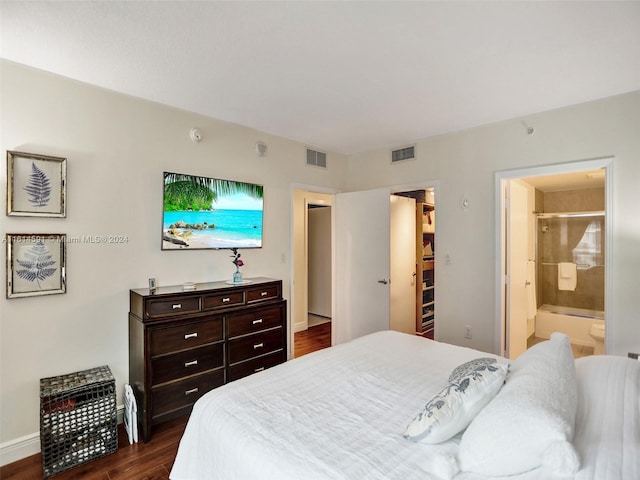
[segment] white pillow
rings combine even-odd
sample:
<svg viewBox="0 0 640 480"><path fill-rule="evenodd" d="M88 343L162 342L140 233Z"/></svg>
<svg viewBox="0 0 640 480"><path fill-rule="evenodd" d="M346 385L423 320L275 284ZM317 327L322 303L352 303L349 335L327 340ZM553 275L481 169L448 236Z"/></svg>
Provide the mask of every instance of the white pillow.
<svg viewBox="0 0 640 480"><path fill-rule="evenodd" d="M572 444L577 405L577 385L575 365L568 336L554 332L550 340L538 344L526 351L512 363L511 370L504 386L491 402L476 416L462 436L459 451L459 465L461 470L490 476L513 475L542 466L551 474L574 475L579 469L579 458Z"/></svg>
<svg viewBox="0 0 640 480"><path fill-rule="evenodd" d="M404 433L404 437L412 440L430 444L441 443L449 439L464 429L481 409L495 396L504 383L508 370L508 364L499 363L493 358L480 358L465 363L455 368L449 379L449 383L428 402L422 410L410 423Z"/></svg>

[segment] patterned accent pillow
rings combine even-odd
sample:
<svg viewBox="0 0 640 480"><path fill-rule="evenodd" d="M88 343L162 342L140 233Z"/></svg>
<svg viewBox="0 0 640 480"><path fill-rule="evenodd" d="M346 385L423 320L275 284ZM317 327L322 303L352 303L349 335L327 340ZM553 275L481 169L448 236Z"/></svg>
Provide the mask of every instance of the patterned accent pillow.
<svg viewBox="0 0 640 480"><path fill-rule="evenodd" d="M491 365L498 362L495 358L484 357L472 360L462 364L455 368L449 377L448 382L453 383L459 381L468 376L477 376Z"/></svg>
<svg viewBox="0 0 640 480"><path fill-rule="evenodd" d="M466 428L477 414L497 393L504 383L508 372L509 364L499 363L494 358L479 358L460 365L454 369L449 378L449 383L427 402L424 407L409 424L404 433L404 437L411 440L431 444L441 443L449 439Z"/></svg>
<svg viewBox="0 0 640 480"><path fill-rule="evenodd" d="M492 477L514 475L543 466L539 478L573 477L580 468L580 459L572 443L578 400L577 374L569 337L556 332L552 334L550 340L536 344L513 361L507 382L490 404L480 412L462 435L458 457L461 470Z"/></svg>

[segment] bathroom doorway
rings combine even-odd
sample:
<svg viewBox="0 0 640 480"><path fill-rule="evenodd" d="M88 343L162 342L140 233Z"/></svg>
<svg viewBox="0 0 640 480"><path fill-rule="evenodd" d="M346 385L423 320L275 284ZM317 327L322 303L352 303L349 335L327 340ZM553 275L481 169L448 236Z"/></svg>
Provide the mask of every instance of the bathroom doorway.
<svg viewBox="0 0 640 480"><path fill-rule="evenodd" d="M611 203L610 183L607 179L610 162L606 160L581 162L564 166L543 167L527 171L502 173L503 178L497 178L500 195L501 230L500 267L499 277L503 282L501 290L501 345L503 354L513 359L532 346L549 338L556 331L569 335L575 357L604 353L606 340L605 334L607 285L607 260L611 258L608 237L610 233L608 214Z"/></svg>

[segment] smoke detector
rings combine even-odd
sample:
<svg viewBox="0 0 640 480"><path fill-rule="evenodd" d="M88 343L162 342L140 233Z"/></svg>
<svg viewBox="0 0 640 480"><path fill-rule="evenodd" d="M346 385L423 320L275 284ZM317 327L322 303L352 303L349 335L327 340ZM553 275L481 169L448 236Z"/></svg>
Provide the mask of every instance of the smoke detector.
<svg viewBox="0 0 640 480"><path fill-rule="evenodd" d="M197 128L195 127L190 130L190 137L193 142L198 143L202 141L203 137L201 131Z"/></svg>

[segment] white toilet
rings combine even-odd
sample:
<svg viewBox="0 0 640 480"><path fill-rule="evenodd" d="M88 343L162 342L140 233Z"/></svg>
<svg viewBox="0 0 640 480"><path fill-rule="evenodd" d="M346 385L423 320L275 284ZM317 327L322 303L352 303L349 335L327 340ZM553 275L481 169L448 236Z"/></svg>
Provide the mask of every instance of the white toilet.
<svg viewBox="0 0 640 480"><path fill-rule="evenodd" d="M602 355L605 353L604 350L605 328L604 324L594 323L591 327L589 332L590 336L594 339L595 343L594 351L594 355Z"/></svg>

